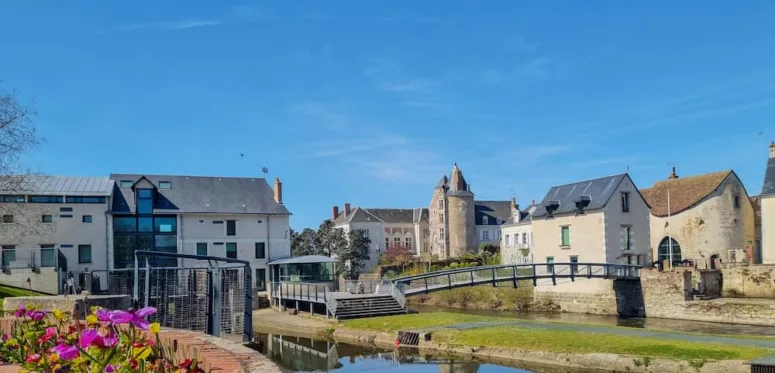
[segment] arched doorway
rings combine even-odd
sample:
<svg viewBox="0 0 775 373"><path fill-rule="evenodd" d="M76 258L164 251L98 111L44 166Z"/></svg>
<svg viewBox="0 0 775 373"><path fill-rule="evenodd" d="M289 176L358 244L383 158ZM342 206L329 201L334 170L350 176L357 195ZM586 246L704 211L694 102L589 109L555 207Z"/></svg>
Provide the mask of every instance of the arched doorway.
<svg viewBox="0 0 775 373"><path fill-rule="evenodd" d="M666 259L669 259L671 250L672 248L672 258L671 262L675 265L680 264L682 259L681 250L680 246L676 240L670 237L665 237L660 243L658 247L658 259L660 262Z"/></svg>

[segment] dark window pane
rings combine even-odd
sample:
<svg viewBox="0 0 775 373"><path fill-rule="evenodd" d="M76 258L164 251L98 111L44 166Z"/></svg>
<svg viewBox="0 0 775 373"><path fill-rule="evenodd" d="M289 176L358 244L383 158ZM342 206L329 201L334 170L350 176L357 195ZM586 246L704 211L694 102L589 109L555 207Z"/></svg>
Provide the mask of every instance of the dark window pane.
<svg viewBox="0 0 775 373"><path fill-rule="evenodd" d="M264 291L265 289L265 281L266 273L265 269L256 269L255 272L255 283L256 289L254 290L260 291Z"/></svg>
<svg viewBox="0 0 775 373"><path fill-rule="evenodd" d="M55 251L53 247L55 245L41 245L41 257L40 262L41 267L53 267L56 265L55 256Z"/></svg>
<svg viewBox="0 0 775 373"><path fill-rule="evenodd" d="M263 242L259 242L255 243L255 258L260 259L264 259L265 257L265 243Z"/></svg>
<svg viewBox="0 0 775 373"><path fill-rule="evenodd" d="M155 235L155 246L157 249L164 248L172 248L174 253L176 251L177 243L177 235ZM167 250L161 250L164 251L169 251Z"/></svg>
<svg viewBox="0 0 775 373"><path fill-rule="evenodd" d="M196 254L199 255L207 255L207 243L197 243L196 250Z"/></svg>
<svg viewBox="0 0 775 373"><path fill-rule="evenodd" d="M150 189L138 189L137 194L138 198L151 198L152 196L152 190Z"/></svg>
<svg viewBox="0 0 775 373"><path fill-rule="evenodd" d="M115 235L114 238L114 262L116 263L116 267L123 267L117 263L124 262L134 262L134 253L135 249L136 237L129 235Z"/></svg>
<svg viewBox="0 0 775 373"><path fill-rule="evenodd" d="M29 198L29 202L32 203L63 203L63 197L61 196L30 196Z"/></svg>
<svg viewBox="0 0 775 373"><path fill-rule="evenodd" d="M5 266L10 266L11 262L15 261L16 259L16 255L15 246L2 246L2 265Z"/></svg>
<svg viewBox="0 0 775 373"><path fill-rule="evenodd" d="M153 241L153 236L151 235L138 235L137 238L137 242L136 249L139 250L153 250L154 246Z"/></svg>
<svg viewBox="0 0 775 373"><path fill-rule="evenodd" d="M82 222L87 223L92 223L92 216L90 215L83 215L82 218Z"/></svg>
<svg viewBox="0 0 775 373"><path fill-rule="evenodd" d="M136 232L136 219L133 217L114 217L113 222L114 232Z"/></svg>
<svg viewBox="0 0 775 373"><path fill-rule="evenodd" d="M129 180L121 180L120 183L120 187L124 188L128 188L132 186L133 185L133 181Z"/></svg>
<svg viewBox="0 0 775 373"><path fill-rule="evenodd" d="M137 204L137 213L140 214L151 214L153 211L153 204L151 199L138 199Z"/></svg>
<svg viewBox="0 0 775 373"><path fill-rule="evenodd" d="M61 217L59 218L71 218L74 216L70 214L64 214L59 216Z"/></svg>
<svg viewBox="0 0 775 373"><path fill-rule="evenodd" d="M172 233L176 232L176 217L155 217L155 232L166 233Z"/></svg>
<svg viewBox="0 0 775 373"><path fill-rule="evenodd" d="M15 203L24 203L26 198L22 195L0 195L0 202Z"/></svg>
<svg viewBox="0 0 775 373"><path fill-rule="evenodd" d="M226 243L226 257L229 258L237 258L237 244L235 243Z"/></svg>
<svg viewBox="0 0 775 373"><path fill-rule="evenodd" d="M42 222L45 223L49 223L53 222L53 216L51 215L42 215Z"/></svg>
<svg viewBox="0 0 775 373"><path fill-rule="evenodd" d="M58 210L61 212L71 212L74 210L70 207L62 207Z"/></svg>
<svg viewBox="0 0 775 373"><path fill-rule="evenodd" d="M171 187L171 182L167 181L159 181L159 189L170 189Z"/></svg>
<svg viewBox="0 0 775 373"><path fill-rule="evenodd" d="M138 232L153 232L153 218L147 217L149 218L138 218Z"/></svg>
<svg viewBox="0 0 775 373"><path fill-rule="evenodd" d="M227 222L226 220L226 231L227 229L226 235L229 236L235 236L236 234L236 221L232 220L228 220Z"/></svg>
<svg viewBox="0 0 775 373"><path fill-rule="evenodd" d="M91 250L91 245L78 245L78 257L79 263L91 263L92 261Z"/></svg>
<svg viewBox="0 0 775 373"><path fill-rule="evenodd" d="M14 221L14 216L12 215L3 215L2 218L2 223L13 223Z"/></svg>

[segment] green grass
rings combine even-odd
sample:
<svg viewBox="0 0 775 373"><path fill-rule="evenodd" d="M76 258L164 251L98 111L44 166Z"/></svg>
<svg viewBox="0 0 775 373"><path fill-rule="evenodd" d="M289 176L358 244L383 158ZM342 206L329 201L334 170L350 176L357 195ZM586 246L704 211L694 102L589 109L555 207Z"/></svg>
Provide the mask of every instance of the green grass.
<svg viewBox="0 0 775 373"><path fill-rule="evenodd" d="M34 296L41 295L40 293L34 292L27 290L21 289L0 285L0 298L13 297Z"/></svg>
<svg viewBox="0 0 775 373"><path fill-rule="evenodd" d="M369 330L391 332L402 330L408 330L433 327L444 326L466 323L492 321L501 321L510 319L499 317L482 316L459 313L434 312L436 313L413 314L371 318L348 320L343 322L344 326L352 329Z"/></svg>
<svg viewBox="0 0 775 373"><path fill-rule="evenodd" d="M638 338L617 335L568 331L542 330L509 326L494 327L459 331L447 329L433 333L434 342L457 345L502 348L574 353L610 353L614 354L665 358L679 360L746 360L774 354L775 350L747 347L644 338Z"/></svg>

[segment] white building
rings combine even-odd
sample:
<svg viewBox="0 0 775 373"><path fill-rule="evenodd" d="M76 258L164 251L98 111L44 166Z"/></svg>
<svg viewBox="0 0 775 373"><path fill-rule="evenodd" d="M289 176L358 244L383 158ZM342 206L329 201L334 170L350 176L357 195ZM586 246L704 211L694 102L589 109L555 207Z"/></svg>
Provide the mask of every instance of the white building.
<svg viewBox="0 0 775 373"><path fill-rule="evenodd" d="M502 237L500 245L503 264L524 264L532 262L532 257L531 246L533 242L532 227L532 215L538 205L532 204L524 210L520 210L518 205L514 202L514 211L516 212L509 221L501 225Z"/></svg>
<svg viewBox="0 0 775 373"><path fill-rule="evenodd" d="M105 177L28 176L0 179L0 184L5 191L0 191L0 214L2 218L0 225L0 245L2 249L2 271L0 283L13 286L33 289L49 293L58 293L66 274L106 268L108 247L106 237L108 222L106 213L109 209L114 182Z"/></svg>
<svg viewBox="0 0 775 373"><path fill-rule="evenodd" d="M276 178L273 190L263 178L205 177L189 176L114 174L109 177L116 183L107 235L109 246L114 249L108 252L107 269L126 268L134 266L134 251L139 250L149 250L242 259L249 261L254 272L255 290L260 291L265 290L268 274L266 270L268 261L290 256L289 218L290 213L282 201L282 183ZM157 257L149 259L156 265L192 267L206 264L190 259L180 260Z"/></svg>

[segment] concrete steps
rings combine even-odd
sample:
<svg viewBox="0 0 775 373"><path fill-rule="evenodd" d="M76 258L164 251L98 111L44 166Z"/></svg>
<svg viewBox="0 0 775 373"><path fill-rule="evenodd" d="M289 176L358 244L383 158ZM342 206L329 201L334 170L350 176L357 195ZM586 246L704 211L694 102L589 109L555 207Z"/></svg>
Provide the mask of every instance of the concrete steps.
<svg viewBox="0 0 775 373"><path fill-rule="evenodd" d="M343 299L338 301L335 317L340 320L380 316L384 316L402 314L406 312L392 296L379 296L378 297Z"/></svg>

